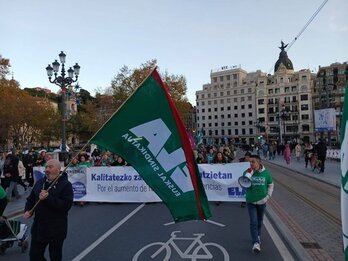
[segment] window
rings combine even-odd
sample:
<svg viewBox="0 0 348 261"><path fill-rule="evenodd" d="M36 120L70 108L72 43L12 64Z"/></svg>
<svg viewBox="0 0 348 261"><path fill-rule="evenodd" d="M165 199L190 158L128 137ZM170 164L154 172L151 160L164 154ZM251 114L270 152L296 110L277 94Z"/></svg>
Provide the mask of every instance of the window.
<svg viewBox="0 0 348 261"><path fill-rule="evenodd" d="M308 104L302 104L301 106L301 110L304 111L308 110Z"/></svg>
<svg viewBox="0 0 348 261"><path fill-rule="evenodd" d="M204 100L203 102L202 100L201 105L204 106L205 104Z"/></svg>
<svg viewBox="0 0 348 261"><path fill-rule="evenodd" d="M207 125L210 127L213 125L210 123Z"/></svg>
<svg viewBox="0 0 348 261"><path fill-rule="evenodd" d="M308 81L307 80L307 75L306 77L305 75L301 77L301 81L304 82Z"/></svg>
<svg viewBox="0 0 348 261"><path fill-rule="evenodd" d="M239 135L238 129L235 129L235 134L236 136Z"/></svg>
<svg viewBox="0 0 348 261"><path fill-rule="evenodd" d="M217 112L217 108L214 108L214 111Z"/></svg>
<svg viewBox="0 0 348 261"><path fill-rule="evenodd" d="M308 131L309 131L309 125L305 124L303 125L302 126L302 131L305 131L303 132Z"/></svg>
<svg viewBox="0 0 348 261"><path fill-rule="evenodd" d="M231 126L231 122L228 122L228 126Z"/></svg>
<svg viewBox="0 0 348 261"><path fill-rule="evenodd" d="M309 115L307 114L303 114L302 116L301 114L301 119L304 120L309 120Z"/></svg>
<svg viewBox="0 0 348 261"><path fill-rule="evenodd" d="M218 123L216 121L214 125L216 127L218 127Z"/></svg>
<svg viewBox="0 0 348 261"><path fill-rule="evenodd" d="M245 97L241 97L241 102L244 102L245 101Z"/></svg>
<svg viewBox="0 0 348 261"><path fill-rule="evenodd" d="M231 99L229 98L227 98L227 103L231 103Z"/></svg>
<svg viewBox="0 0 348 261"><path fill-rule="evenodd" d="M217 119L219 117L216 115L215 114L214 119Z"/></svg>
<svg viewBox="0 0 348 261"><path fill-rule="evenodd" d="M205 116L202 116L202 120L205 120Z"/></svg>
<svg viewBox="0 0 348 261"><path fill-rule="evenodd" d="M206 112L205 111L204 107L202 110L202 113Z"/></svg>
<svg viewBox="0 0 348 261"><path fill-rule="evenodd" d="M275 94L279 94L280 92L280 88L275 88Z"/></svg>
<svg viewBox="0 0 348 261"><path fill-rule="evenodd" d="M238 118L238 114L234 114L234 117L237 118Z"/></svg>
<svg viewBox="0 0 348 261"><path fill-rule="evenodd" d="M230 94L230 91L227 91L227 96L231 95Z"/></svg>
<svg viewBox="0 0 348 261"><path fill-rule="evenodd" d="M234 90L234 95L237 95L237 90Z"/></svg>
<svg viewBox="0 0 348 261"><path fill-rule="evenodd" d="M251 128L249 128L249 135L253 135L253 129Z"/></svg>
<svg viewBox="0 0 348 261"><path fill-rule="evenodd" d="M212 117L211 116L210 114L208 117L208 118L210 121Z"/></svg>
<svg viewBox="0 0 348 261"><path fill-rule="evenodd" d="M245 109L245 105L241 105L241 109L244 110Z"/></svg>
<svg viewBox="0 0 348 261"><path fill-rule="evenodd" d="M220 99L220 104L224 104L224 99Z"/></svg>
<svg viewBox="0 0 348 261"><path fill-rule="evenodd" d="M241 89L241 94L244 94L244 89Z"/></svg>
<svg viewBox="0 0 348 261"><path fill-rule="evenodd" d="M213 77L213 82L216 83L217 81L217 77Z"/></svg>
<svg viewBox="0 0 348 261"><path fill-rule="evenodd" d="M234 98L234 102L238 102L238 99L236 98Z"/></svg>
<svg viewBox="0 0 348 261"><path fill-rule="evenodd" d="M221 118L224 119L224 114L223 115L222 113Z"/></svg>
<svg viewBox="0 0 348 261"><path fill-rule="evenodd" d="M242 135L245 135L246 133L246 131L243 127L242 131Z"/></svg>
<svg viewBox="0 0 348 261"><path fill-rule="evenodd" d="M251 93L252 91L252 89L250 88L248 88L248 93Z"/></svg>
<svg viewBox="0 0 348 261"><path fill-rule="evenodd" d="M307 101L308 99L308 94L303 95L299 96L301 97L301 101Z"/></svg>
<svg viewBox="0 0 348 261"><path fill-rule="evenodd" d="M238 75L237 74L233 74L233 78L235 81L238 77Z"/></svg>
<svg viewBox="0 0 348 261"><path fill-rule="evenodd" d="M215 91L213 95L215 96L213 97L217 97L217 93Z"/></svg>
<svg viewBox="0 0 348 261"><path fill-rule="evenodd" d="M245 113L241 113L241 117L244 118L245 118Z"/></svg>
<svg viewBox="0 0 348 261"><path fill-rule="evenodd" d="M228 135L233 135L231 133L231 129L228 129Z"/></svg>
<svg viewBox="0 0 348 261"><path fill-rule="evenodd" d="M251 101L252 100L252 96L248 96L248 101Z"/></svg>
<svg viewBox="0 0 348 261"><path fill-rule="evenodd" d="M244 126L245 125L245 121L242 121L241 124L242 125Z"/></svg>
<svg viewBox="0 0 348 261"><path fill-rule="evenodd" d="M291 89L292 92L296 92L297 91L297 87L296 86L292 86Z"/></svg>
<svg viewBox="0 0 348 261"><path fill-rule="evenodd" d="M208 105L211 105L211 101L208 101Z"/></svg>
<svg viewBox="0 0 348 261"><path fill-rule="evenodd" d="M231 114L227 114L227 118L231 118Z"/></svg>
<svg viewBox="0 0 348 261"><path fill-rule="evenodd" d="M248 108L251 109L252 109L252 104L248 104Z"/></svg>
<svg viewBox="0 0 348 261"><path fill-rule="evenodd" d="M226 75L226 80L230 81L228 80L230 80L230 75Z"/></svg>
<svg viewBox="0 0 348 261"><path fill-rule="evenodd" d="M285 93L289 93L290 92L290 88L289 87L285 87Z"/></svg>
<svg viewBox="0 0 348 261"><path fill-rule="evenodd" d="M259 108L258 111L259 114L263 114L265 111L265 109L263 108Z"/></svg>
<svg viewBox="0 0 348 261"><path fill-rule="evenodd" d="M224 79L224 77L222 76L220 76L220 81L223 81Z"/></svg>
<svg viewBox="0 0 348 261"><path fill-rule="evenodd" d="M211 96L210 92L209 94L208 92L208 98L212 97Z"/></svg>
<svg viewBox="0 0 348 261"><path fill-rule="evenodd" d="M217 104L217 100L214 100L214 104L216 105Z"/></svg>
<svg viewBox="0 0 348 261"><path fill-rule="evenodd" d="M227 109L229 112L231 110L231 106L228 106Z"/></svg>
<svg viewBox="0 0 348 261"><path fill-rule="evenodd" d="M249 121L249 125L253 125L253 121Z"/></svg>
<svg viewBox="0 0 348 261"><path fill-rule="evenodd" d="M220 111L224 111L224 107L220 107Z"/></svg>
<svg viewBox="0 0 348 261"><path fill-rule="evenodd" d="M220 92L220 96L224 96L224 93L222 92Z"/></svg>
<svg viewBox="0 0 348 261"><path fill-rule="evenodd" d="M208 112L211 112L211 108L208 108Z"/></svg>
<svg viewBox="0 0 348 261"><path fill-rule="evenodd" d="M221 131L221 135L225 135L225 132L223 128Z"/></svg>
<svg viewBox="0 0 348 261"><path fill-rule="evenodd" d="M235 122L234 125L237 126L238 126L238 122Z"/></svg>
<svg viewBox="0 0 348 261"><path fill-rule="evenodd" d="M215 130L215 134L217 137L218 133L218 130Z"/></svg>
<svg viewBox="0 0 348 261"><path fill-rule="evenodd" d="M258 105L260 105L264 104L264 99L258 99Z"/></svg>
<svg viewBox="0 0 348 261"><path fill-rule="evenodd" d="M252 112L249 112L248 115L250 117L252 117Z"/></svg>
<svg viewBox="0 0 348 261"><path fill-rule="evenodd" d="M269 89L268 92L268 94L273 94L273 89Z"/></svg>
<svg viewBox="0 0 348 261"><path fill-rule="evenodd" d="M306 85L302 85L301 87L301 91L304 92L308 91L308 89Z"/></svg>

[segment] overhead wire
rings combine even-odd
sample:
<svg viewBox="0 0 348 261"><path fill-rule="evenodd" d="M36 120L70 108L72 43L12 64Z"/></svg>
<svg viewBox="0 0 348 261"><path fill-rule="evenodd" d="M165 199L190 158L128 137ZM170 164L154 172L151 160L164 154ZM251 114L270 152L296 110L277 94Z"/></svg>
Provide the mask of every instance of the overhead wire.
<svg viewBox="0 0 348 261"><path fill-rule="evenodd" d="M301 35L306 29L309 25L314 19L325 5L328 1L329 0L324 0L324 2L320 5L316 11L307 22L305 25L296 36L293 40L288 46L286 49L287 52L295 42Z"/></svg>

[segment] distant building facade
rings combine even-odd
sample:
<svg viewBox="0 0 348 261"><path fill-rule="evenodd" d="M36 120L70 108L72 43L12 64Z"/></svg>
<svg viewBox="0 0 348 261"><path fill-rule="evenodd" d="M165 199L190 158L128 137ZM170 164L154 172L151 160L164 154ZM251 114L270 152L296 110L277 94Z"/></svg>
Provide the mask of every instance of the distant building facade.
<svg viewBox="0 0 348 261"><path fill-rule="evenodd" d="M344 98L346 85L347 84L348 76L345 72L348 71L348 61L343 63L334 63L329 66L319 66L319 69L317 75L313 98L314 105L314 109L317 110L329 108L334 108L336 112L336 130L331 132L320 133L316 133L316 138L325 138L329 143L334 142L332 143L340 142L340 132Z"/></svg>
<svg viewBox="0 0 348 261"><path fill-rule="evenodd" d="M298 141L303 140L314 141L313 97L316 75L305 69L295 72L292 63L285 50L286 46L282 43L279 58L275 64L273 75L258 71L249 73L237 66L231 67L226 67L210 72L211 83L203 85L203 90L196 91L197 119L197 129L203 129L204 141L208 143L222 143L228 140L239 143L254 144L258 142L277 142L284 143L290 141Z"/></svg>

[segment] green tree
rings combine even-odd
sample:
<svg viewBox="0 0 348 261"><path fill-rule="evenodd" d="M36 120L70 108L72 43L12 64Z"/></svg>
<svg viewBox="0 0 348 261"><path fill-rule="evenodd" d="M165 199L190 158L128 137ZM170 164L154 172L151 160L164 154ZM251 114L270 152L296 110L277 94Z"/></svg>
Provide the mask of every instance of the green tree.
<svg viewBox="0 0 348 261"><path fill-rule="evenodd" d="M115 102L115 109L121 106L126 100L150 73L157 64L157 61L154 59L148 61L144 63L138 68L130 69L125 65L120 70L111 82L111 87ZM184 122L187 118L191 105L188 101L186 95L187 89L185 76L181 75L176 75L170 74L166 71L162 77L165 84Z"/></svg>

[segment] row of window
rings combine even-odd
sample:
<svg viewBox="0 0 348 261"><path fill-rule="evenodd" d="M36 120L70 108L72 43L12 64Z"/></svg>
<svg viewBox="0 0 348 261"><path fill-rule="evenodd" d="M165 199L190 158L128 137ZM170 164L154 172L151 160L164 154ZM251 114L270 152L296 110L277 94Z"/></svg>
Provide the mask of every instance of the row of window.
<svg viewBox="0 0 348 261"><path fill-rule="evenodd" d="M237 105L236 105L232 108L235 110L239 110L239 109L243 110L247 108L246 107L245 105L241 105L240 107ZM204 113L206 112L206 108L202 108L201 110L199 109L197 109L197 113ZM252 104L249 104L247 105L248 109L253 109ZM231 109L231 106L227 106L226 109L228 111L232 110ZM218 108L216 106L214 109L213 107L214 112L218 112ZM211 112L212 111L212 108L207 108L207 112ZM224 111L225 109L225 107L220 107L220 111Z"/></svg>
<svg viewBox="0 0 348 261"><path fill-rule="evenodd" d="M215 100L211 101L212 100L204 101L198 101L196 102L197 106L205 106L207 103L207 105L218 104L218 100L219 102L219 104L224 104L226 100L226 103L231 103L231 98L228 98L226 99ZM234 103L240 102L244 102L246 101L245 97L237 97L233 98L233 100ZM252 101L252 96L248 96L247 99L247 101Z"/></svg>
<svg viewBox="0 0 348 261"><path fill-rule="evenodd" d="M203 121L207 119L210 120L212 119L212 115L208 115L207 117L203 115L201 118L202 122ZM225 117L225 115L224 114L220 114L222 115L214 115L214 119L218 119L219 116L220 116L221 119L224 119ZM245 113L241 113L240 116L240 118L245 118L246 116L246 114ZM234 118L238 119L239 117L238 113L234 114ZM253 116L252 112L249 112L248 115L248 117L252 117ZM231 114L227 114L226 116L227 116L228 119L231 118ZM197 121L201 120L200 119L199 115L198 117L197 115Z"/></svg>
<svg viewBox="0 0 348 261"><path fill-rule="evenodd" d="M219 92L207 93L206 97L205 94L201 94L201 99L210 98L214 97L214 98L218 97L231 96L231 91L226 91L226 93L224 92ZM241 88L240 93L238 93L238 90L234 90L232 95L245 94L245 90ZM247 91L247 93L252 93L252 88L248 88ZM196 96L197 100L199 99L199 95Z"/></svg>
<svg viewBox="0 0 348 261"><path fill-rule="evenodd" d="M254 129L252 128L248 128L250 129L241 128L243 129L234 129L234 133L232 134L233 130L231 129L227 129L227 131L224 129L219 129L221 130L215 129L214 132L212 134L214 133L215 137L216 136L223 135L221 136L227 135L235 135L237 136L241 134L242 135L247 135L247 131L248 129L248 135L253 135L254 133ZM286 133L297 133L298 131L298 126L286 126ZM270 134L275 134L279 133L279 127L270 127ZM304 124L301 126L302 132L309 132L309 125L305 124ZM203 135L206 136L208 135L208 131L207 133L204 129L203 131ZM202 126L203 128L205 127L203 126Z"/></svg>
<svg viewBox="0 0 348 261"><path fill-rule="evenodd" d="M219 79L220 82L224 81L225 77L227 81L231 80L231 75L226 75L224 76L219 76ZM237 80L238 78L238 74L233 74L232 76L233 80ZM218 77L213 77L213 82L216 83L218 78Z"/></svg>

